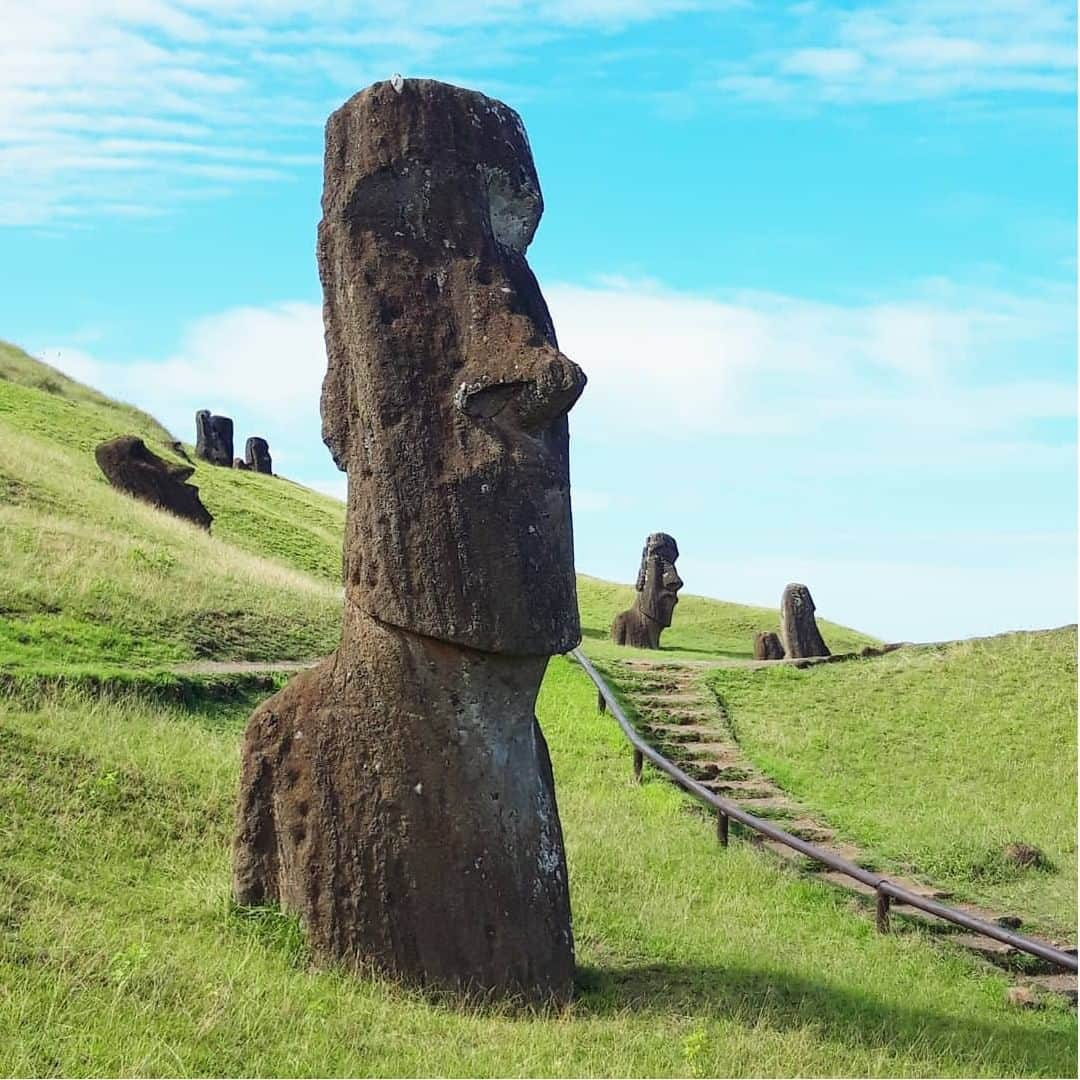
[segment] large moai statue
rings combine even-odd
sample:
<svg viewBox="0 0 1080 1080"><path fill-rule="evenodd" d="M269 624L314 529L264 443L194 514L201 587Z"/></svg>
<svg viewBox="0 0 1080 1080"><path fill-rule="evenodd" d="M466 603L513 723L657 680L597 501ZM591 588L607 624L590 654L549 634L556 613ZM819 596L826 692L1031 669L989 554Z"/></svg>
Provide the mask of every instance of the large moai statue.
<svg viewBox="0 0 1080 1080"><path fill-rule="evenodd" d="M774 632L769 631L756 633L754 639L754 660L778 660L784 658L784 648L779 636Z"/></svg>
<svg viewBox="0 0 1080 1080"><path fill-rule="evenodd" d="M95 450L96 462L111 485L147 503L193 522L209 531L213 518L202 503L197 488L185 482L194 472L194 467L172 465L149 450L141 438L133 436L123 436L98 444Z"/></svg>
<svg viewBox="0 0 1080 1080"><path fill-rule="evenodd" d="M684 586L674 566L679 554L675 540L667 533L654 533L647 536L636 583L637 594L631 608L617 615L612 623L612 637L616 644L651 649L659 649L661 631L670 626L679 591Z"/></svg>
<svg viewBox="0 0 1080 1080"><path fill-rule="evenodd" d="M272 462L267 441L260 437L251 437L246 440L245 451L245 466L251 471L266 474L272 474Z"/></svg>
<svg viewBox="0 0 1080 1080"><path fill-rule="evenodd" d="M377 83L349 100L327 122L323 214L317 238L328 362L322 397L323 435L335 461L348 475L343 630L337 653L294 679L253 714L246 729L234 849L234 893L241 905L276 902L300 916L316 956L381 968L415 983L541 1000L565 1000L572 991L573 953L566 865L548 751L533 709L548 657L580 641L570 514L567 413L584 388L585 376L559 351L548 309L524 256L543 210L540 190L524 128L515 111L480 94L425 79Z"/></svg>
<svg viewBox="0 0 1080 1080"><path fill-rule="evenodd" d="M196 413L196 456L210 463L231 468L234 459L233 450L233 422L230 418L211 414L208 410L201 410Z"/></svg>
<svg viewBox="0 0 1080 1080"><path fill-rule="evenodd" d="M785 653L788 658L827 657L832 654L822 639L815 620L815 606L808 588L803 584L793 583L786 586L782 594L780 615L781 627L780 632Z"/></svg>

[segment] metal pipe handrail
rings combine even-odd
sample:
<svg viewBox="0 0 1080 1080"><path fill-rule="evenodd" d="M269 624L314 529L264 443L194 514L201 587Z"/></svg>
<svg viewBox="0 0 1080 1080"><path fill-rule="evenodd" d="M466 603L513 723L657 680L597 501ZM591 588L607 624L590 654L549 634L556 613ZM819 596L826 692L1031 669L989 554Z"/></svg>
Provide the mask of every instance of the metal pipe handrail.
<svg viewBox="0 0 1080 1080"><path fill-rule="evenodd" d="M669 761L645 741L627 718L606 682L579 647L570 653L597 687L601 708L608 707L634 749L634 773L640 777L643 760L647 760L689 794L718 812L718 834L722 844L727 844L729 819L734 819L749 828L874 889L877 903L876 919L879 930L888 931L890 906L893 900L1008 945L1075 973L1078 969L1077 956L937 902L911 891L881 875L872 872L787 832L768 821L748 813L735 803L717 796Z"/></svg>

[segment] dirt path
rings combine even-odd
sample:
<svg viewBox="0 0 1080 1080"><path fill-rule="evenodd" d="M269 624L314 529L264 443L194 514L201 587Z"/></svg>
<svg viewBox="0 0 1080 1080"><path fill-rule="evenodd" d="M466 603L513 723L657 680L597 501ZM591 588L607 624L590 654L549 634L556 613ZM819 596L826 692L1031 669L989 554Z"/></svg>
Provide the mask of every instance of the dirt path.
<svg viewBox="0 0 1080 1080"><path fill-rule="evenodd" d="M821 816L803 805L762 772L742 752L726 714L703 679L704 671L721 667L766 666L784 661L760 662L681 662L630 659L600 662L603 669L637 713L639 730L657 749L714 794L734 802L753 815L775 821L782 829L849 861L863 865L870 861L868 853L841 839ZM893 909L904 918L910 918L970 950L1009 974L1016 984L1061 994L1076 1004L1077 978L1009 947L914 909ZM747 839L800 872L809 873L835 886L873 899L874 889L808 859L787 846L751 832ZM889 879L917 894L941 901L981 919L1003 925L1018 925L1010 916L970 904L953 902L950 894L924 882L890 873ZM1054 942L1058 948L1069 948L1071 943Z"/></svg>
<svg viewBox="0 0 1080 1080"><path fill-rule="evenodd" d="M216 661L208 660L185 663L171 666L168 670L176 674L215 675L246 674L256 673L261 674L290 673L311 668L321 662L321 658L308 660L286 661Z"/></svg>

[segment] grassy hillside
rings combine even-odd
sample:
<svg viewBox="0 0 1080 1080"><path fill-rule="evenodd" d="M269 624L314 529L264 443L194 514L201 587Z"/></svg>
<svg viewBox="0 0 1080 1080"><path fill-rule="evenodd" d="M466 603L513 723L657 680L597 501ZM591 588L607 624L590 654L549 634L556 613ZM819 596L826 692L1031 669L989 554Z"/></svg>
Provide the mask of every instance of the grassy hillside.
<svg viewBox="0 0 1080 1080"><path fill-rule="evenodd" d="M79 384L10 345L0 346L0 666L27 669L99 665L140 667L202 657L221 659L288 659L323 654L336 645L344 505L287 480L216 467L196 460L193 481L215 519L211 536L113 491L97 468L92 451L103 440L121 434L140 434L156 453L175 461L174 437L148 415ZM664 635L664 652L683 657L749 656L754 631L778 627L778 612L687 595L679 602L673 627ZM580 576L579 595L586 649L598 657L616 651L607 638L612 618L632 601L633 589ZM823 621L823 633L837 652L872 642L871 638Z"/></svg>
<svg viewBox="0 0 1080 1080"><path fill-rule="evenodd" d="M897 652L878 659L806 669L724 670L710 674L710 682L725 707L741 745L756 763L848 836L892 865L914 870L968 898L1027 917L1074 940L1077 911L1077 853L1076 628L1025 633ZM1051 861L1045 869L1020 869L1002 858L1005 845L1017 841L1039 847Z"/></svg>
<svg viewBox="0 0 1080 1080"><path fill-rule="evenodd" d="M141 435L158 454L176 460L169 433L147 415L86 388L11 347L0 345L0 668L45 670L154 665L206 656L242 659L296 658L323 654L335 646L339 622L340 535L345 514L341 503L284 480L197 463L193 480L215 518L212 535L113 490L104 479L92 455L100 441L125 432Z"/></svg>
<svg viewBox="0 0 1080 1080"><path fill-rule="evenodd" d="M681 593L670 628L662 633L660 658L687 659L743 658L753 656L753 634L762 630L779 631L779 610L732 603ZM630 606L635 594L634 588L579 575L578 586L584 650L591 656L601 658L640 656L658 659L658 652L615 646L610 639L610 626L615 615ZM819 618L818 624L831 650L836 653L855 651L866 645L879 644L876 639Z"/></svg>
<svg viewBox="0 0 1080 1080"><path fill-rule="evenodd" d="M744 843L719 851L711 822L674 789L647 772L642 788L630 783L628 750L610 719L595 713L595 691L574 664L555 659L537 707L551 747L571 872L580 993L572 1006L552 1016L470 1008L310 966L297 924L276 912L237 912L229 902L229 848L241 729L258 695L223 703L185 687L186 706L161 704L161 679L132 675L156 690L122 697L76 690L31 691L29 681L0 694L0 1075L296 1074L599 1075L1075 1075L1075 1016L1057 1004L1033 1013L1007 1009L1002 978L918 931L881 937L849 898L775 867ZM198 464L194 479L215 519L212 536L113 491L99 474L91 451L105 437L134 432L167 457L172 437L150 417L81 386L9 347L0 346L0 669L27 673L151 669L196 657L268 659L314 656L332 649L338 635L341 504L286 481ZM777 612L686 596L665 639L664 656L748 656L754 631L776 626ZM611 617L632 599L632 589L582 577L580 596L587 649L603 656ZM825 637L838 652L871 640L824 622Z"/></svg>
<svg viewBox="0 0 1080 1080"><path fill-rule="evenodd" d="M1062 1006L1033 1012L1008 1009L1002 978L920 933L880 936L840 893L784 873L743 843L719 850L711 821L690 809L685 797L649 773L641 789L631 783L628 750L610 719L595 712L593 689L576 666L554 660L538 708L551 748L569 858L581 994L566 1010L549 1016L465 1008L421 997L375 979L358 979L310 967L295 923L269 911L240 913L229 906L229 850L240 731L250 703L185 710L140 701L89 699L73 694L0 704L0 1075L788 1075L991 1076L1076 1075L1075 1017Z"/></svg>

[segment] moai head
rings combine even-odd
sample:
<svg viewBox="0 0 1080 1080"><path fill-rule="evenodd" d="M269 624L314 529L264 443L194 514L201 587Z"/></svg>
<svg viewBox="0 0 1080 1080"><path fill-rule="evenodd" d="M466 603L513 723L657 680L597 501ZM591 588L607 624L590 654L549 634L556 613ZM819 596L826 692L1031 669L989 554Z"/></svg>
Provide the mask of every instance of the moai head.
<svg viewBox="0 0 1080 1080"><path fill-rule="evenodd" d="M265 474L272 474L272 462L267 441L260 437L251 437L246 440L245 451L245 459L246 465L249 470Z"/></svg>
<svg viewBox="0 0 1080 1080"><path fill-rule="evenodd" d="M230 418L211 414L209 410L201 410L196 413L196 456L213 464L231 467L233 460L233 422Z"/></svg>
<svg viewBox="0 0 1080 1080"><path fill-rule="evenodd" d="M543 210L540 189L523 125L514 110L483 95L427 79L376 83L347 102L327 123L323 214L317 242L329 363L322 395L323 437L337 464L349 474L345 562L346 597L364 612L403 629L485 651L538 656L565 651L579 641L570 511L567 414L585 386L585 375L559 351L548 309L524 256Z"/></svg>
<svg viewBox="0 0 1080 1080"><path fill-rule="evenodd" d="M187 519L209 531L213 518L202 503L197 488L186 482L195 470L192 466L174 465L150 451L142 439L135 436L123 436L98 444L95 450L95 458L99 467L113 486L155 506Z"/></svg>
<svg viewBox="0 0 1080 1080"><path fill-rule="evenodd" d="M781 610L790 609L797 618L804 618L808 616L812 616L815 610L815 605L807 585L796 583L791 583L785 587L781 601Z"/></svg>
<svg viewBox="0 0 1080 1080"><path fill-rule="evenodd" d="M679 554L676 542L669 534L655 533L648 536L644 547L636 587L639 593L638 608L644 614L664 627L671 625L674 608L678 602L678 592L684 585L674 566Z"/></svg>

